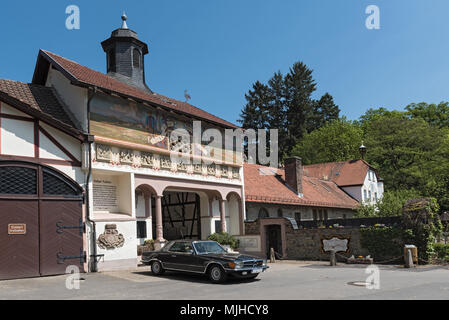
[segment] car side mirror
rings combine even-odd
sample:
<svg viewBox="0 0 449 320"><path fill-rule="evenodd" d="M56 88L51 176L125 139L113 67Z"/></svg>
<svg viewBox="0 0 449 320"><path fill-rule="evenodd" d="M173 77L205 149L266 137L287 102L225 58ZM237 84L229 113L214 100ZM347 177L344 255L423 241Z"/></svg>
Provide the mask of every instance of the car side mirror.
<svg viewBox="0 0 449 320"><path fill-rule="evenodd" d="M186 252L193 255L194 254L194 250L192 249L191 249Z"/></svg>

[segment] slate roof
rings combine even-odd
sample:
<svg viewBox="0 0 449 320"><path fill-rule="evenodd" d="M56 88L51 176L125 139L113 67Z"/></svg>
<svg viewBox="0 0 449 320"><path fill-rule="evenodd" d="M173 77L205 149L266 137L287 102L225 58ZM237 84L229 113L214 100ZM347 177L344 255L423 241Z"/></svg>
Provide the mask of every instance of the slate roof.
<svg viewBox="0 0 449 320"><path fill-rule="evenodd" d="M64 74L69 77L73 84L83 86L95 86L101 89L129 97L155 104L166 108L170 110L175 111L215 123L228 128L237 128L239 127L227 121L213 115L201 109L187 103L166 97L160 94L147 92L113 78L106 74L96 71L48 51L40 50L39 55L51 63Z"/></svg>
<svg viewBox="0 0 449 320"><path fill-rule="evenodd" d="M244 170L245 199L249 202L254 202L293 205L309 206L333 208L355 209L359 206L358 202L343 191L332 181L326 181L313 177L303 176L303 197L299 197L293 190L286 185L285 180L285 171L281 169L270 168L259 165L244 163ZM277 173L277 175L267 175L268 170Z"/></svg>

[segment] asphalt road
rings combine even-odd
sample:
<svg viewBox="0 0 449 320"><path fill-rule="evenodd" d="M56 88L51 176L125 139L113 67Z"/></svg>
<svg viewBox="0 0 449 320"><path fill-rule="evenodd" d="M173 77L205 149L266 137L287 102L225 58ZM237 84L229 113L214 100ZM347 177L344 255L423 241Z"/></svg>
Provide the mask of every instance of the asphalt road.
<svg viewBox="0 0 449 320"><path fill-rule="evenodd" d="M352 266L341 264L336 267L330 267L325 263L315 262L309 263L283 262L270 265L270 269L265 273L261 274L258 279L249 281L234 280L220 285L212 284L203 276L168 273L161 277L154 277L146 266L130 271L121 271L81 275L84 280L80 281L80 289L67 290L66 285L66 276L4 281L0 281L0 299L36 299L40 300L55 299L72 299L91 300L111 299L116 300L139 299L163 300L167 299L184 300L254 300L339 299L449 299L449 266L428 266L408 269L398 266L379 266L380 289L369 289L363 285L369 275L365 273L365 266ZM363 282L358 285L351 284L351 282Z"/></svg>

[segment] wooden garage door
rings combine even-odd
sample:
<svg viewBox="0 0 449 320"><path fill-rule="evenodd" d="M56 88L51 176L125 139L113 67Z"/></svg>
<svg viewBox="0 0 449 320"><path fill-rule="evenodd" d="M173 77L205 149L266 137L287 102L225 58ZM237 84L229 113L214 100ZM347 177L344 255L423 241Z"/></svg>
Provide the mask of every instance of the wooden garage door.
<svg viewBox="0 0 449 320"><path fill-rule="evenodd" d="M82 189L68 177L50 168L37 165L18 162L0 162L0 279L7 279L64 274L68 265L78 265L82 272L85 259L83 247L84 224L82 218Z"/></svg>
<svg viewBox="0 0 449 320"><path fill-rule="evenodd" d="M38 207L38 201L23 200L17 201L0 200L0 279L7 279L31 277L39 276L39 240Z"/></svg>

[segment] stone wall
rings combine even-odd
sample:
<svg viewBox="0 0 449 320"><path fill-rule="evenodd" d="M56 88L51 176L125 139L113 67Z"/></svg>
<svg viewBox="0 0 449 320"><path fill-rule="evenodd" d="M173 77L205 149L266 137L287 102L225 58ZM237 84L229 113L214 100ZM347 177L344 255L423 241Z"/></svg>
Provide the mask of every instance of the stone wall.
<svg viewBox="0 0 449 320"><path fill-rule="evenodd" d="M303 229L295 230L289 225L286 233L287 259L310 260L329 260L329 253L323 253L321 250L321 240L324 238L331 238L335 236L340 237L349 238L349 249L347 253L340 252L339 254L348 257L352 255L357 256L364 256L368 255L367 249L362 248L360 242L361 234L359 228L329 229ZM344 261L344 259L337 257L339 261Z"/></svg>
<svg viewBox="0 0 449 320"><path fill-rule="evenodd" d="M249 222L245 222L245 235L259 235L260 233L260 225L259 221L261 220L257 220L255 221Z"/></svg>
<svg viewBox="0 0 449 320"><path fill-rule="evenodd" d="M286 246L286 255L285 259L298 260L329 260L329 254L321 251L322 242L320 241L324 238L331 238L335 236L340 237L349 238L349 249L347 253L338 253L346 257L355 256L366 256L369 254L366 249L362 248L361 243L361 234L359 228L321 229L317 228L313 229L300 229L294 230L291 223L286 218L282 224L285 226L285 242L282 246ZM261 218L256 221L245 223L245 235L261 235L262 241L265 241L264 230L261 230ZM341 256L338 261L345 261ZM263 251L259 254L263 255Z"/></svg>

